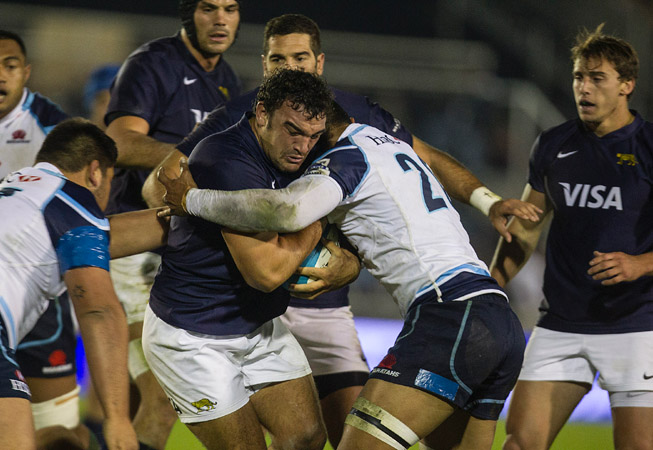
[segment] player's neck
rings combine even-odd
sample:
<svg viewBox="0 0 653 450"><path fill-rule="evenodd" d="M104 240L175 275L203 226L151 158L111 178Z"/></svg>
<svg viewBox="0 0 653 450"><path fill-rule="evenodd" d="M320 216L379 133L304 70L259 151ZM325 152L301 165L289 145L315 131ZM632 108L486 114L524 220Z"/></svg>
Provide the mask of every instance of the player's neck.
<svg viewBox="0 0 653 450"><path fill-rule="evenodd" d="M620 108L600 122L585 122L585 125L595 134L600 137L604 136L620 129L630 124L634 121L635 117L628 108L627 103L625 106Z"/></svg>

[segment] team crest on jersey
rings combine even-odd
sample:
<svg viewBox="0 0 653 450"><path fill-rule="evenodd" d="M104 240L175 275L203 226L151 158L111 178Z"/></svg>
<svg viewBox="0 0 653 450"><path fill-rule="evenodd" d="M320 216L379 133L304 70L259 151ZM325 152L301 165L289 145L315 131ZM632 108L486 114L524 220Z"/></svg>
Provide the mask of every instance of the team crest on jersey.
<svg viewBox="0 0 653 450"><path fill-rule="evenodd" d="M28 143L31 141L28 139L26 139L27 135L27 131L20 129L13 131L11 139L7 140L7 144L24 143Z"/></svg>
<svg viewBox="0 0 653 450"><path fill-rule="evenodd" d="M202 412L206 412L215 409L215 404L216 406L217 402L213 402L206 398L204 398L198 401L192 402L191 401L191 405L196 408L197 408L197 410L196 414L200 414Z"/></svg>
<svg viewBox="0 0 653 450"><path fill-rule="evenodd" d="M228 101L230 98L229 89L223 86L219 86L218 89L226 98Z"/></svg>
<svg viewBox="0 0 653 450"><path fill-rule="evenodd" d="M329 163L330 165L330 158L326 158L316 161L306 170L305 175L324 175L329 176L330 174Z"/></svg>
<svg viewBox="0 0 653 450"><path fill-rule="evenodd" d="M638 164L639 164L634 154L627 154L617 153L616 155L618 159L617 164L621 165L634 166Z"/></svg>

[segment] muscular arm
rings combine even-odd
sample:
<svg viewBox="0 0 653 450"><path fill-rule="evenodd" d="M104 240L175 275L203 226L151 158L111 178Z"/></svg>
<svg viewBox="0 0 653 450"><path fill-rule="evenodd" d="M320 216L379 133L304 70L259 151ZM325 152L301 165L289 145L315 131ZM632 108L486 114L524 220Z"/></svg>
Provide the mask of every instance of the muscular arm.
<svg viewBox="0 0 653 450"><path fill-rule="evenodd" d="M105 432L110 448L125 448L134 449L138 448L136 436L129 419L129 404L128 397L129 383L127 371L127 346L128 338L126 318L122 308L115 294L109 272L97 267L81 267L68 270L64 275L64 280L75 309L87 355L91 376L106 417Z"/></svg>
<svg viewBox="0 0 653 450"><path fill-rule="evenodd" d="M320 222L315 222L302 230L289 234L278 234L274 232L265 232L254 234L245 234L226 229L222 231L223 236L231 254L239 270L248 284L254 288L266 292L270 292L279 287L284 282L296 271L300 264L320 240L322 229Z"/></svg>
<svg viewBox="0 0 653 450"><path fill-rule="evenodd" d="M122 167L152 169L158 165L169 153L175 149L174 145L161 142L147 135L150 128L148 121L136 116L121 116L112 121L107 128L106 134L112 138L116 143L118 151L118 157L117 166Z"/></svg>
<svg viewBox="0 0 653 450"><path fill-rule="evenodd" d="M114 259L153 250L161 246L166 244L169 225L168 221L157 216L157 209L152 209L129 212L108 216L110 227L110 244L109 249L112 259Z"/></svg>
<svg viewBox="0 0 653 450"><path fill-rule="evenodd" d="M491 275L498 281L501 286L505 286L519 271L526 263L534 250L541 234L547 217L552 211L551 206L547 203L545 194L534 190L527 184L521 199L538 206L543 213L539 221L533 222L515 217L508 226L508 230L514 238L509 242L501 236L499 240L490 268Z"/></svg>
<svg viewBox="0 0 653 450"><path fill-rule="evenodd" d="M342 198L340 188L326 176L305 176L291 183L287 188L278 190L262 189L253 189L237 191L224 191L197 189L191 189L186 196L186 207L189 214L244 232L255 232L269 230L280 232L294 232L303 228L325 216L335 208Z"/></svg>

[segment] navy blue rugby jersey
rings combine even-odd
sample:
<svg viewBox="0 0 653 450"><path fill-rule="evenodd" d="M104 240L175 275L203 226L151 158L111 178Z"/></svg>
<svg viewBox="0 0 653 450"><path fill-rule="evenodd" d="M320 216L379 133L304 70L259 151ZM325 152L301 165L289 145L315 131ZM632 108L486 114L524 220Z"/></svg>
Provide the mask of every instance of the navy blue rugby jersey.
<svg viewBox="0 0 653 450"><path fill-rule="evenodd" d="M166 143L178 143L217 106L241 94L241 84L236 74L223 57L212 72L206 72L188 50L177 32L175 36L162 38L146 43L131 54L122 66L111 88L111 98L105 120L107 124L119 117L127 115L140 117L147 121L150 127L149 136ZM150 171L146 170L118 170L112 185L112 196L108 211L117 212L141 209L146 207L141 198L141 188Z"/></svg>
<svg viewBox="0 0 653 450"><path fill-rule="evenodd" d="M398 120L376 103L371 101L367 97L333 88L331 88L336 101L350 116L355 118L356 122L371 125L412 145L412 135ZM244 113L253 109L258 89L258 87L214 109L202 124L183 140L177 147L183 154L189 155L197 144L204 138L210 135L221 131L238 122ZM349 287L347 286L341 289L324 294L312 300L299 299L292 297L290 305L296 307L329 308L345 306L349 305L348 296ZM296 176L300 175L302 171L298 171Z"/></svg>
<svg viewBox="0 0 653 450"><path fill-rule="evenodd" d="M588 275L589 263L595 250L602 252L622 252L635 255L653 251L653 124L645 121L635 111L635 122L601 138L585 128L580 120L572 120L542 133L535 142L530 163L529 183L537 191L546 193L547 199L553 204L554 214L547 240L546 267L543 286L545 297L541 309L543 313L538 326L559 331L598 334L643 331L653 330L653 277L643 277L633 282L624 282L611 286L603 286Z"/></svg>
<svg viewBox="0 0 653 450"><path fill-rule="evenodd" d="M195 217L173 217L168 238L168 244L163 253L162 264L151 291L150 305L155 314L169 324L192 331L217 336L250 333L267 321L285 312L289 299L288 292L283 287L267 294L257 290L246 284L227 248L221 233L221 226ZM215 134L202 141L189 157L189 166L199 187L224 190L235 190L257 188L277 188L288 183L284 176L273 167L259 145L246 117L235 125L222 133Z"/></svg>

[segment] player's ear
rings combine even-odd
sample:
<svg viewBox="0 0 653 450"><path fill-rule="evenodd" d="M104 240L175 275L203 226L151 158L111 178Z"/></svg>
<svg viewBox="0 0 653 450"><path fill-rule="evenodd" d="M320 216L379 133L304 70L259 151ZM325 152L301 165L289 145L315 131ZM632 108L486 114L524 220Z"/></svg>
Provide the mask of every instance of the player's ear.
<svg viewBox="0 0 653 450"><path fill-rule="evenodd" d="M86 187L93 192L102 185L103 178L103 174L98 160L94 160L86 166Z"/></svg>
<svg viewBox="0 0 653 450"><path fill-rule="evenodd" d="M30 78L31 72L31 65L29 64L28 63L25 67L25 76L24 74L25 80L23 81L28 82L26 81Z"/></svg>
<svg viewBox="0 0 653 450"><path fill-rule="evenodd" d="M635 81L636 80L632 79L630 80L622 81L620 91L620 95L626 96L630 95L633 91L635 86Z"/></svg>
<svg viewBox="0 0 653 450"><path fill-rule="evenodd" d="M319 53L321 54L317 55L316 62L316 71L317 75L321 76L323 73L324 64L325 60L325 54L323 53Z"/></svg>
<svg viewBox="0 0 653 450"><path fill-rule="evenodd" d="M255 111L256 121L257 126L263 127L267 126L267 122L269 118L267 111L265 108L264 104L262 102L258 102L256 105Z"/></svg>

